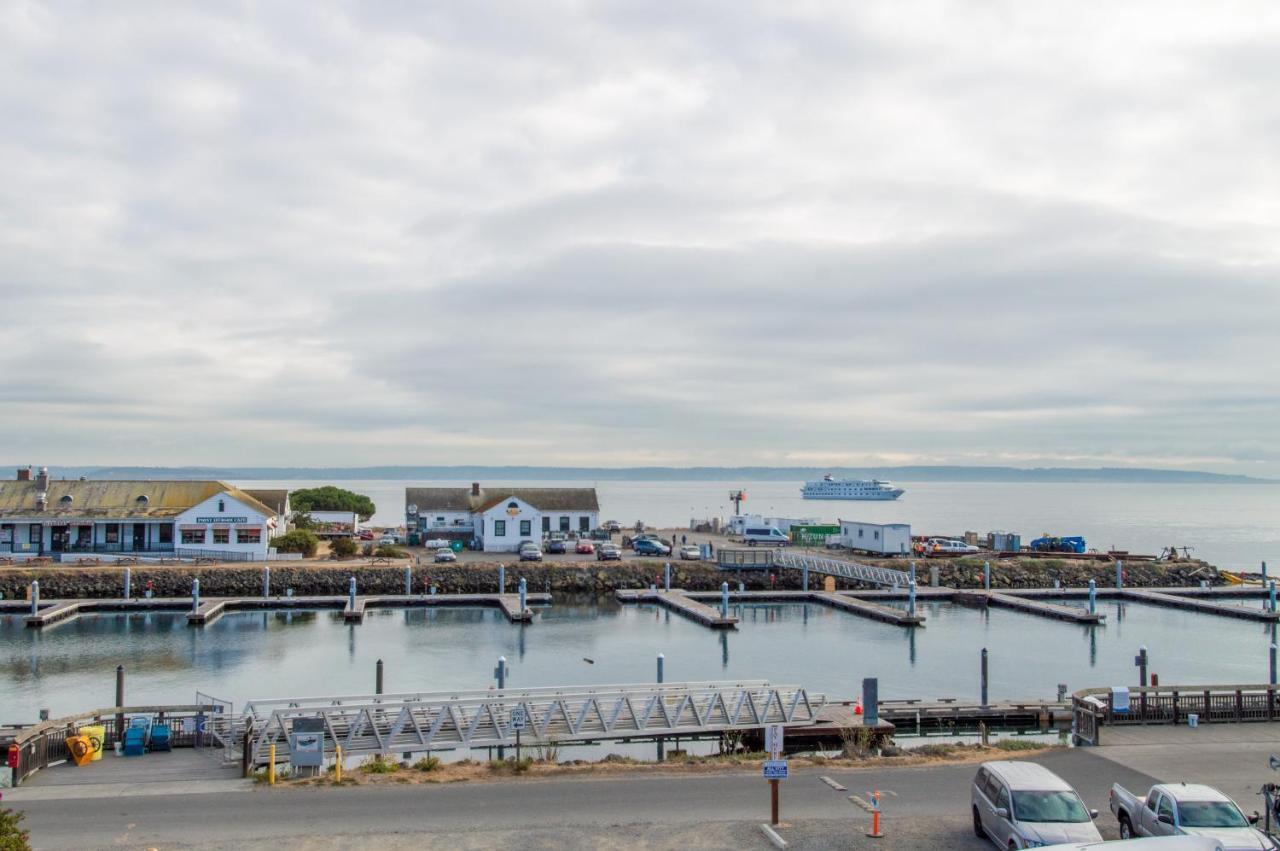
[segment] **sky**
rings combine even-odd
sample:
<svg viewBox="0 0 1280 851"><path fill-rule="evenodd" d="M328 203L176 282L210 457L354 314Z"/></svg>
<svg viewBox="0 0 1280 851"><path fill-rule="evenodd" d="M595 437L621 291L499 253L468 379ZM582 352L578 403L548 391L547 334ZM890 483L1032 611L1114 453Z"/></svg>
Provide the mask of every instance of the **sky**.
<svg viewBox="0 0 1280 851"><path fill-rule="evenodd" d="M29 464L365 465L370 464L1143 466L1280 476L1280 52L1280 5L1273 2L707 2L457 2L85 3L0 1L0 213L0 457Z"/></svg>

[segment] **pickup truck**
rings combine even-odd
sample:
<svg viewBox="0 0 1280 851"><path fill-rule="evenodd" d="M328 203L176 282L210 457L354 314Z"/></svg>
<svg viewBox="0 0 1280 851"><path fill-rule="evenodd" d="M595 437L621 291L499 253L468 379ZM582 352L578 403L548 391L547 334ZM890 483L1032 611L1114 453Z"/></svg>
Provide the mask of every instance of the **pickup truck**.
<svg viewBox="0 0 1280 851"><path fill-rule="evenodd" d="M1119 784L1113 785L1109 797L1111 810L1118 820L1121 838L1173 836L1196 836L1212 838L1230 851L1275 851L1278 846L1264 834L1252 826L1258 816L1246 818L1237 805L1223 793L1206 785L1178 783L1153 785L1144 798L1139 798Z"/></svg>

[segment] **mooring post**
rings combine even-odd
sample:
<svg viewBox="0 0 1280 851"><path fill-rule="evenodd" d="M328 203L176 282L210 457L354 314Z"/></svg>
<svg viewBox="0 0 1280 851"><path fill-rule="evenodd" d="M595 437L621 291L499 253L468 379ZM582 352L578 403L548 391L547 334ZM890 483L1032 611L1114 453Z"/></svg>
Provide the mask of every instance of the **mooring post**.
<svg viewBox="0 0 1280 851"><path fill-rule="evenodd" d="M1097 593L1096 582L1094 579L1090 579L1088 584L1089 590L1088 601L1089 599L1089 614L1096 614L1096 605Z"/></svg>
<svg viewBox="0 0 1280 851"><path fill-rule="evenodd" d="M429 587L429 594L434 597L437 593L437 586L432 583Z"/></svg>
<svg viewBox="0 0 1280 851"><path fill-rule="evenodd" d="M519 609L522 616L526 609L527 584L525 577L520 577L518 588L519 602Z"/></svg>
<svg viewBox="0 0 1280 851"><path fill-rule="evenodd" d="M875 727L878 723L878 678L874 677L863 678L862 686L863 724L868 727Z"/></svg>
<svg viewBox="0 0 1280 851"><path fill-rule="evenodd" d="M741 593L745 592L745 584L739 580L738 585L738 589L739 593Z"/></svg>
<svg viewBox="0 0 1280 851"><path fill-rule="evenodd" d="M39 584L38 580L33 580L30 585L31 612L32 616L38 614L39 602Z"/></svg>
<svg viewBox="0 0 1280 851"><path fill-rule="evenodd" d="M499 692L505 690L505 683L507 668L507 661L505 656L499 656L494 673L497 683L497 688ZM500 761L505 759L505 749L500 744L498 747L498 758Z"/></svg>
<svg viewBox="0 0 1280 851"><path fill-rule="evenodd" d="M1115 587L1118 589L1123 589L1123 562L1117 559L1115 567Z"/></svg>
<svg viewBox="0 0 1280 851"><path fill-rule="evenodd" d="M376 663L375 686L375 694L379 695L383 694L384 686L384 663L382 659L378 659Z"/></svg>
<svg viewBox="0 0 1280 851"><path fill-rule="evenodd" d="M807 561L802 565L802 590L807 593L809 589L809 569Z"/></svg>
<svg viewBox="0 0 1280 851"><path fill-rule="evenodd" d="M940 568L936 565L930 565L930 587L939 587L940 583Z"/></svg>
<svg viewBox="0 0 1280 851"><path fill-rule="evenodd" d="M662 684L664 681L664 668L665 656L661 652L657 654L656 661L657 683Z"/></svg>
<svg viewBox="0 0 1280 851"><path fill-rule="evenodd" d="M990 566L988 561L984 561L983 572L983 582L984 590L989 591L991 587L990 570Z"/></svg>
<svg viewBox="0 0 1280 851"><path fill-rule="evenodd" d="M262 575L262 596L266 598L270 597L270 567L264 565Z"/></svg>
<svg viewBox="0 0 1280 851"><path fill-rule="evenodd" d="M119 707L124 705L124 665L115 665L115 705ZM124 713L115 713L115 741L124 741ZM1275 669L1275 665L1271 665L1272 669ZM1271 653L1273 659L1275 654Z"/></svg>
<svg viewBox="0 0 1280 851"><path fill-rule="evenodd" d="M671 587L671 566L669 562L664 563L664 591L670 591Z"/></svg>
<svg viewBox="0 0 1280 851"><path fill-rule="evenodd" d="M498 568L498 594L505 594L505 565L499 563Z"/></svg>
<svg viewBox="0 0 1280 851"><path fill-rule="evenodd" d="M1277 644L1273 642L1269 647L1269 659L1270 685L1277 685Z"/></svg>
<svg viewBox="0 0 1280 851"><path fill-rule="evenodd" d="M412 596L412 570L411 566L407 565L404 568L404 580L405 596Z"/></svg>
<svg viewBox="0 0 1280 851"><path fill-rule="evenodd" d="M124 567L123 584L123 599L131 599L131 570L129 566Z"/></svg>
<svg viewBox="0 0 1280 851"><path fill-rule="evenodd" d="M728 618L729 595L728 582L722 582L721 587L721 618Z"/></svg>
<svg viewBox="0 0 1280 851"><path fill-rule="evenodd" d="M1140 646L1137 656L1135 658L1135 665L1139 666L1140 682L1140 686L1146 687L1148 684L1148 651L1146 646Z"/></svg>
<svg viewBox="0 0 1280 851"><path fill-rule="evenodd" d="M1272 613L1277 611L1277 584L1275 580L1268 580L1269 609Z"/></svg>
<svg viewBox="0 0 1280 851"><path fill-rule="evenodd" d="M981 666L980 681L981 691L981 703L982 707L988 706L988 686L989 682L988 667L988 650L984 646L981 651Z"/></svg>
<svg viewBox="0 0 1280 851"><path fill-rule="evenodd" d="M909 570L909 579L914 582L917 578L917 569L916 564L914 561L910 563Z"/></svg>
<svg viewBox="0 0 1280 851"><path fill-rule="evenodd" d="M656 682L661 685L664 681L664 667L665 657L663 653L659 652L656 658ZM663 737L657 737L656 742L656 752L658 761L661 762L665 759L664 746L665 742Z"/></svg>
<svg viewBox="0 0 1280 851"><path fill-rule="evenodd" d="M917 584L914 577L908 580L908 614L912 616L916 615L916 604Z"/></svg>
<svg viewBox="0 0 1280 851"><path fill-rule="evenodd" d="M350 576L348 585L349 599L349 608L353 610L355 609L357 590L357 581L355 576Z"/></svg>
<svg viewBox="0 0 1280 851"><path fill-rule="evenodd" d="M198 611L200 603L199 601L200 595L200 581L198 577L193 579L192 586L192 612Z"/></svg>

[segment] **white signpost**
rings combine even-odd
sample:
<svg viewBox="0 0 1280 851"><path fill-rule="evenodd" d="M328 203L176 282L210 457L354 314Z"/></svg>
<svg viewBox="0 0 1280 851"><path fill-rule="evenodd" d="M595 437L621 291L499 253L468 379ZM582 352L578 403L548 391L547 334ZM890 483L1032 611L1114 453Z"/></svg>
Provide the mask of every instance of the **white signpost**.
<svg viewBox="0 0 1280 851"><path fill-rule="evenodd" d="M770 724L765 727L765 750L776 760L783 751L784 733L784 728L782 724Z"/></svg>

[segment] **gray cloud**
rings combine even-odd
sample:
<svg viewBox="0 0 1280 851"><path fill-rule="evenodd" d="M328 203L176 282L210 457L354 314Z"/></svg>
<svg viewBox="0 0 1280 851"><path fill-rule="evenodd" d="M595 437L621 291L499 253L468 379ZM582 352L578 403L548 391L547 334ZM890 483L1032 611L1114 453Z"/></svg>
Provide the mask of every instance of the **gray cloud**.
<svg viewBox="0 0 1280 851"><path fill-rule="evenodd" d="M1104 15L1011 2L991 4L688 3L661 7L614 3L218 7L147 3L108 8L17 2L0 11L0 291L8 338L0 353L0 441L35 462L171 464L576 463L1137 463L1280 475L1273 426L1280 412L1278 249L1280 108L1271 96L1280 11L1264 1L1229 13L1212 4L1132 4Z"/></svg>

